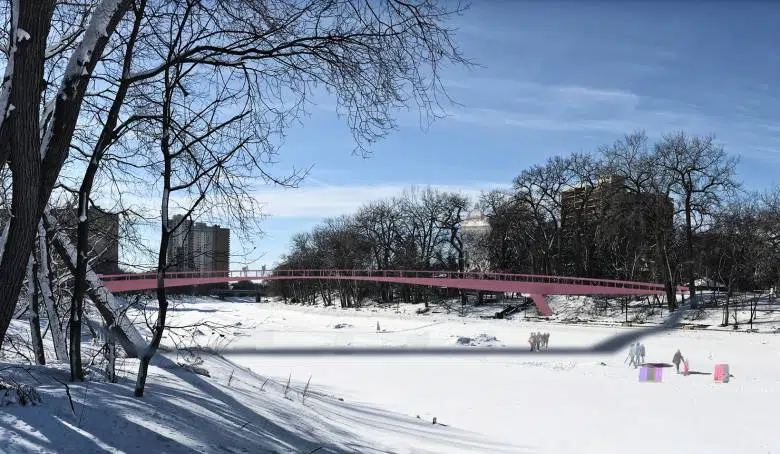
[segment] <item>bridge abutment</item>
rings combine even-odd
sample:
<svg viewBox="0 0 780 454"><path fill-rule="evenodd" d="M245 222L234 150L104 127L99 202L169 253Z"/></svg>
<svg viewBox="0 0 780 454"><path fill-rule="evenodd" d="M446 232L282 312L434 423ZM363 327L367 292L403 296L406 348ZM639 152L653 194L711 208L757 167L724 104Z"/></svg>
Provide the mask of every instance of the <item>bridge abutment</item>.
<svg viewBox="0 0 780 454"><path fill-rule="evenodd" d="M546 295L536 294L532 294L530 295L534 302L536 306L542 314L548 317L552 315L552 311L546 299Z"/></svg>

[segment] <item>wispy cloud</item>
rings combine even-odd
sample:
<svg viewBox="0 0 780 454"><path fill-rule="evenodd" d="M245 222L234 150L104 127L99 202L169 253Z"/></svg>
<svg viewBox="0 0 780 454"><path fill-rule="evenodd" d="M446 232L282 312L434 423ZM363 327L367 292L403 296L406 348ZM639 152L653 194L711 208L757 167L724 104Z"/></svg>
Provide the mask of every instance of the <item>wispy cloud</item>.
<svg viewBox="0 0 780 454"><path fill-rule="evenodd" d="M294 217L317 218L327 217L353 213L361 206L367 203L390 198L399 195L414 184L392 184L370 185L335 186L322 185L321 181L319 186L282 190L270 190L257 194L257 198L264 206L264 212L270 216L281 217ZM429 186L439 190L457 192L468 196L475 200L481 193L495 189L507 188L508 184L500 183L475 182L470 184L458 185L416 185L420 187Z"/></svg>
<svg viewBox="0 0 780 454"><path fill-rule="evenodd" d="M520 105L527 104L545 106L553 110L558 109L564 105L569 108L595 108L607 106L614 108L635 108L639 103L640 97L636 94L629 91L617 89L578 86L574 85L546 85L528 82L510 81L505 82L505 89L512 90L508 94ZM488 80L488 87L495 87Z"/></svg>
<svg viewBox="0 0 780 454"><path fill-rule="evenodd" d="M640 128L653 134L681 128L692 130L697 133L706 133L723 119L702 114L696 106L676 101L645 96L619 88L545 84L507 79L474 79L461 84L469 87L471 101L452 108L448 120L489 127L511 127L554 132L601 132L613 134L622 134Z"/></svg>

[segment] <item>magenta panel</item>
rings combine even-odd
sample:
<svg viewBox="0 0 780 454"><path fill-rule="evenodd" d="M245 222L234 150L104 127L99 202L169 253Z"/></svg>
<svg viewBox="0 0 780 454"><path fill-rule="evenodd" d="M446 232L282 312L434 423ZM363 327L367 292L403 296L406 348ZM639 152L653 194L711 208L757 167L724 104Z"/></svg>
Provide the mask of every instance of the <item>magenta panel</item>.
<svg viewBox="0 0 780 454"><path fill-rule="evenodd" d="M646 366L641 366L639 372L639 382L662 382L663 369L659 368Z"/></svg>
<svg viewBox="0 0 780 454"><path fill-rule="evenodd" d="M729 375L730 373L728 364L716 364L714 372L714 382L727 383L729 380Z"/></svg>

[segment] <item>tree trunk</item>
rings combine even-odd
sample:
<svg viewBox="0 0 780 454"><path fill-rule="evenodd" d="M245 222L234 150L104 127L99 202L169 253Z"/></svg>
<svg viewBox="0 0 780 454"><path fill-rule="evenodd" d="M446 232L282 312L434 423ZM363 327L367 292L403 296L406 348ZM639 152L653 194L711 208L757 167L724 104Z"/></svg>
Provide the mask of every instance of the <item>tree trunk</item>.
<svg viewBox="0 0 780 454"><path fill-rule="evenodd" d="M168 207L170 199L172 167L168 141L169 125L167 120L168 112L168 100L166 97L166 105L163 109L163 115L167 118L163 122L163 137L161 141L161 147L164 159L163 184L163 194L161 202L161 236L158 257L156 290L158 302L158 316L152 331L152 338L150 343L140 356L140 361L134 395L138 397L143 397L148 373L148 367L160 344L165 326L168 307L167 295L165 285L165 278L167 263L167 254L168 246L172 232L168 224Z"/></svg>
<svg viewBox="0 0 780 454"><path fill-rule="evenodd" d="M81 327L81 322L83 315L83 303L86 285L88 239L88 231L89 223L88 214L89 192L82 186L79 196L77 236L77 250L76 269L74 275L74 292L70 309L70 356L71 380L83 380L83 371L81 361L81 345L80 341ZM84 182L89 181L91 187L90 172L88 172Z"/></svg>
<svg viewBox="0 0 780 454"><path fill-rule="evenodd" d="M656 240L657 258L660 268L660 274L663 278L667 304L667 308L671 313L677 309L676 292L671 267L669 262L667 250L663 235L659 232L656 232Z"/></svg>
<svg viewBox="0 0 780 454"><path fill-rule="evenodd" d="M43 365L46 363L41 333L39 310L39 291L36 278L38 267L36 263L31 256L28 267L29 306L31 314L29 320L31 335L31 341L34 354L36 360L36 364Z"/></svg>
<svg viewBox="0 0 780 454"><path fill-rule="evenodd" d="M694 269L693 236L691 198L691 194L687 192L685 200L686 241L687 269L687 276L689 284L689 292L692 309L696 304L695 294L696 296Z"/></svg>
<svg viewBox="0 0 780 454"><path fill-rule="evenodd" d="M54 5L54 0L13 2L19 6L18 17L18 28L25 31L28 39L19 39L15 29L11 31L11 44L15 49L11 92L8 100L15 110L1 113L10 130L8 144L12 154L9 164L12 174L12 195L10 224L0 263L0 343L4 339L12 318L23 283L32 249L39 216L39 195L41 180L41 144L39 124L39 111L47 38Z"/></svg>
<svg viewBox="0 0 780 454"><path fill-rule="evenodd" d="M113 383L117 383L116 366L116 343L113 335L111 329L107 327L106 332L107 337L106 342L106 353L105 355L107 360L106 369L106 375L109 382Z"/></svg>
<svg viewBox="0 0 780 454"><path fill-rule="evenodd" d="M38 234L38 239L39 243L38 247L37 262L38 272L35 277L44 305L47 316L49 329L52 334L52 340L55 352L55 356L58 361L68 361L68 349L66 335L61 326L59 316L56 310L56 306L54 296L51 290L51 286L52 278L50 274L49 255L48 248L47 235L42 223L39 223Z"/></svg>
<svg viewBox="0 0 780 454"><path fill-rule="evenodd" d="M167 250L168 239L169 235L164 233L161 242L161 251L158 263L157 290L158 308L158 315L157 320L152 330L152 338L149 345L140 356L140 360L134 395L137 397L143 397L148 373L148 368L151 360L156 353L161 341L165 326L168 307L167 294L164 286L165 278L165 274L164 267L166 254L162 251ZM162 218L167 220L167 217Z"/></svg>

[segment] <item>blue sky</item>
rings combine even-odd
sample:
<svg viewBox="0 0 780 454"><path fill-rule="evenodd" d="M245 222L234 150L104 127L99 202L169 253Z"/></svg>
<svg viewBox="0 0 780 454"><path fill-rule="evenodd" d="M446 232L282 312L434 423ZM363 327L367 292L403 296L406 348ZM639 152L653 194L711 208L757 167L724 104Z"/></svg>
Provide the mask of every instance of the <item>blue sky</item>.
<svg viewBox="0 0 780 454"><path fill-rule="evenodd" d="M599 145L610 143L635 129L642 128L653 138L680 128L694 134L714 133L729 153L740 156L739 177L750 190L777 185L780 166L780 103L777 96L780 77L780 4L769 2L673 2L477 1L457 22L459 43L465 55L482 66L471 70L448 68L442 73L450 95L461 105L446 106L449 116L422 130L414 113L399 113L399 129L373 148L373 155L368 160L352 155L354 144L345 122L336 117L325 98L300 125L291 129L278 159L277 172L314 165L309 178L299 190L260 190L258 196L271 216L264 221L265 235L256 239L252 266L271 265L287 250L292 233L308 230L324 217L352 212L363 202L395 195L410 184L444 186L471 194L508 184L521 170L554 155L594 151ZM243 259L234 257L232 267L239 268Z"/></svg>

